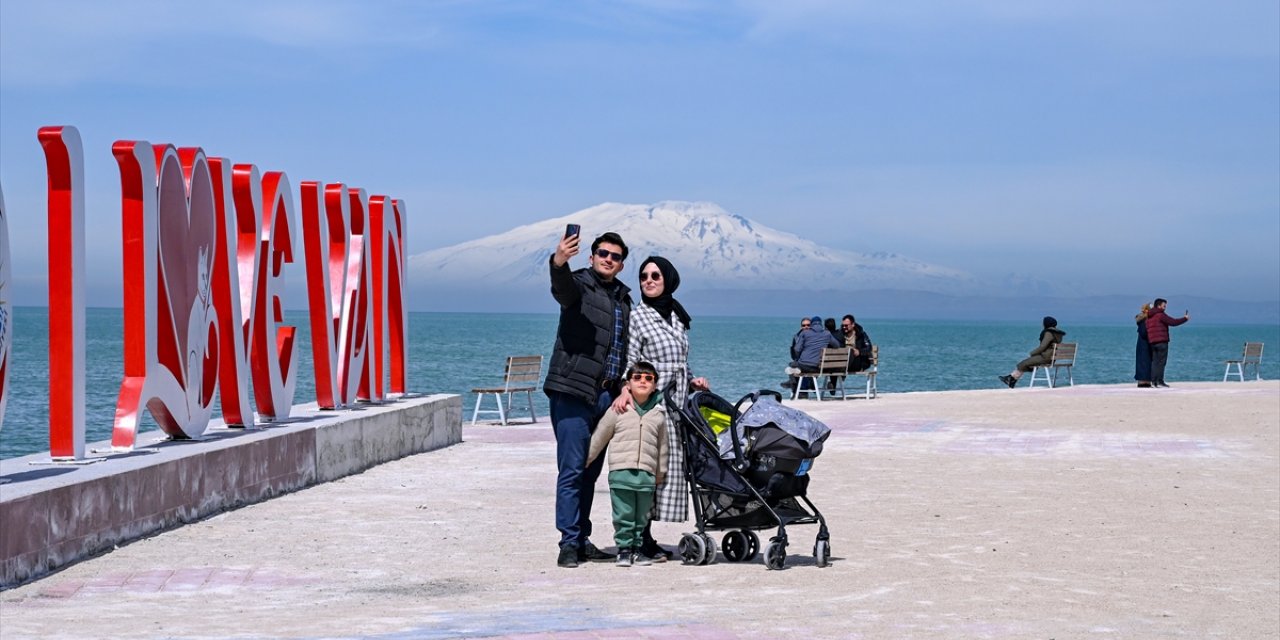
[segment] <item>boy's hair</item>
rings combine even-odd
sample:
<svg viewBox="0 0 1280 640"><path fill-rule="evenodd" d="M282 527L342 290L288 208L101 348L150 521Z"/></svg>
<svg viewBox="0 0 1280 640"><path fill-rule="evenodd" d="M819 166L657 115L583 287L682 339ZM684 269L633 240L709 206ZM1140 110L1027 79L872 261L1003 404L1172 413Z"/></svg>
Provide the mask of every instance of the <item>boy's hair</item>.
<svg viewBox="0 0 1280 640"><path fill-rule="evenodd" d="M624 262L629 254L629 249L622 239L620 235L614 232L610 231L599 236L592 242L591 249L593 253L598 249L600 244L606 242L617 245L621 250Z"/></svg>
<svg viewBox="0 0 1280 640"><path fill-rule="evenodd" d="M655 384L656 385L659 379L656 369L652 364L645 361L638 361L626 372L626 376L629 380L633 373L649 373L653 375Z"/></svg>

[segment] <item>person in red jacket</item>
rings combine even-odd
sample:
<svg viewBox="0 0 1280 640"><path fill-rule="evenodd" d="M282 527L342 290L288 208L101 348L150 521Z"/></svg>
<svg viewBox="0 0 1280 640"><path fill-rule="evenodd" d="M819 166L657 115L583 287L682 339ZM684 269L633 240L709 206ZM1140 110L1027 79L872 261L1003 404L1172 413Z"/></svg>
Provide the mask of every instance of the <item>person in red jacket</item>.
<svg viewBox="0 0 1280 640"><path fill-rule="evenodd" d="M1184 316L1177 319L1170 317L1166 312L1167 300L1158 297L1154 302L1146 320L1147 337L1150 346L1151 358L1151 386L1156 387L1168 387L1164 379L1164 374L1167 362L1169 337L1169 327L1181 325L1189 320L1189 314L1184 311Z"/></svg>

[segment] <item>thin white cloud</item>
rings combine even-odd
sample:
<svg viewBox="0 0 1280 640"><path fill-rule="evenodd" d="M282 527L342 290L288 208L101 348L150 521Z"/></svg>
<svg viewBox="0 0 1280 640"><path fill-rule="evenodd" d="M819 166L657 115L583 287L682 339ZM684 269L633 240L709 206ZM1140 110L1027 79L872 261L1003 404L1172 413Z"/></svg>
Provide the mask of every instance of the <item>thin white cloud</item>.
<svg viewBox="0 0 1280 640"><path fill-rule="evenodd" d="M911 47L924 51L948 48L947 40L953 38L971 45L986 30L1016 34L1018 30L1044 30L1051 38L1082 41L1148 56L1231 56L1280 58L1280 5L1270 0L1230 0L1213 4L1160 0L1112 1L994 0L903 0L895 3L866 0L739 0L737 6L751 21L748 37L760 40L819 37L828 43L863 44L868 38L874 43L888 43L899 37Z"/></svg>
<svg viewBox="0 0 1280 640"><path fill-rule="evenodd" d="M141 83L165 83L165 72L183 59L194 67L216 68L220 56L242 57L247 49L269 54L272 49L310 50L323 55L340 56L346 51L428 47L444 39L444 30L426 12L409 10L414 6L400 3L363 3L343 1L293 1L264 3L241 0L226 0L215 3L177 3L154 0L133 0L109 3L80 0L53 0L41 2L5 2L0 5L0 84L65 86L83 82L106 82L123 79ZM457 3L444 2L429 6L447 9ZM138 70L151 70L141 77Z"/></svg>

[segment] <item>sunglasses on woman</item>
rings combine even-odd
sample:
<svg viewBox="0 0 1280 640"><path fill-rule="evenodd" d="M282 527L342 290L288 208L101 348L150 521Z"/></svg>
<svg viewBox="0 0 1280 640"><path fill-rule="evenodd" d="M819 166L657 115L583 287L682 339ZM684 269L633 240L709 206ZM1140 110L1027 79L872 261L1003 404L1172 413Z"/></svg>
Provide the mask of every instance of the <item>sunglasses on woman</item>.
<svg viewBox="0 0 1280 640"><path fill-rule="evenodd" d="M662 279L661 272L641 272L639 275L639 281L644 282L648 280L658 281Z"/></svg>
<svg viewBox="0 0 1280 640"><path fill-rule="evenodd" d="M634 373L630 375L630 380L635 381L640 381L653 382L655 378L654 374L648 373Z"/></svg>

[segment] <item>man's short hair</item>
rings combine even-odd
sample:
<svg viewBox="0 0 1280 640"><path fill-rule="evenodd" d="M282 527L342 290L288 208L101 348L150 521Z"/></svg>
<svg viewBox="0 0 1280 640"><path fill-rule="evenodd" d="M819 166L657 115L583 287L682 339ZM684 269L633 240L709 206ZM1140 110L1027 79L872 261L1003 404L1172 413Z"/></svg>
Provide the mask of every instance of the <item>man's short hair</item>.
<svg viewBox="0 0 1280 640"><path fill-rule="evenodd" d="M1153 307L1158 307L1162 304L1167 304L1167 300L1166 300L1162 298L1156 298L1153 303Z"/></svg>
<svg viewBox="0 0 1280 640"><path fill-rule="evenodd" d="M645 361L637 361L626 373L626 377L629 379L633 373L651 373L654 377L655 385L659 380L659 376L654 365Z"/></svg>
<svg viewBox="0 0 1280 640"><path fill-rule="evenodd" d="M856 321L853 315L849 314L847 314L843 316L842 320L847 320L852 324L856 324Z"/></svg>
<svg viewBox="0 0 1280 640"><path fill-rule="evenodd" d="M601 243L609 243L614 244L621 248L623 258L624 262L630 251L618 233L609 231L602 234L595 239L591 246L592 254L596 251Z"/></svg>

